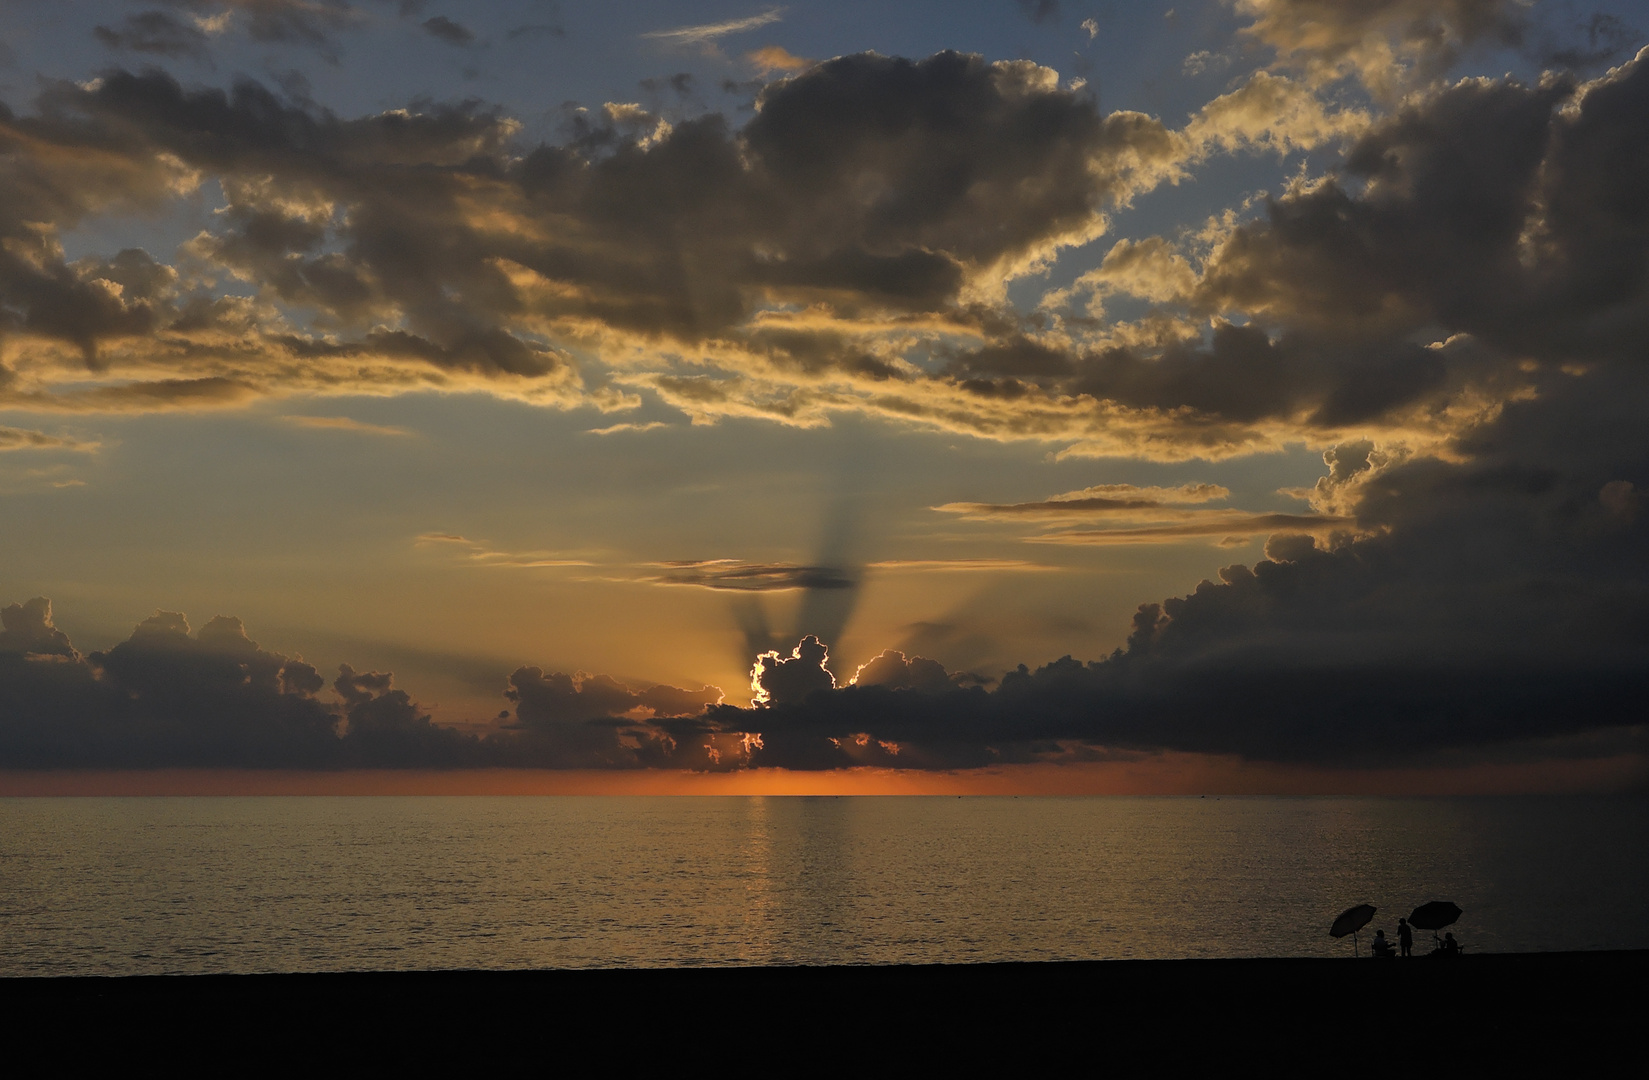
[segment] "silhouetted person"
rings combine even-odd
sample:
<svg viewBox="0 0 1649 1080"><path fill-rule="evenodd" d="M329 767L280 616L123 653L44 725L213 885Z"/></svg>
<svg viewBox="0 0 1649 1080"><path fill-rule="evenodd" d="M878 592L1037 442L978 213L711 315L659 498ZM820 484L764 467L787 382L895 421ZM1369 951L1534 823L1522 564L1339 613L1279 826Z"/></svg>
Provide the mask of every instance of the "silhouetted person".
<svg viewBox="0 0 1649 1080"><path fill-rule="evenodd" d="M1433 935L1434 945L1433 955L1448 957L1461 955L1462 950L1452 932L1445 933L1442 939L1438 938L1434 931Z"/></svg>
<svg viewBox="0 0 1649 1080"><path fill-rule="evenodd" d="M1376 931L1371 947L1372 955L1376 958L1391 958L1395 956L1395 949L1385 937L1383 929Z"/></svg>
<svg viewBox="0 0 1649 1080"><path fill-rule="evenodd" d="M1401 957L1410 957L1412 952L1413 938L1412 928L1405 918L1400 918L1398 924L1398 934Z"/></svg>

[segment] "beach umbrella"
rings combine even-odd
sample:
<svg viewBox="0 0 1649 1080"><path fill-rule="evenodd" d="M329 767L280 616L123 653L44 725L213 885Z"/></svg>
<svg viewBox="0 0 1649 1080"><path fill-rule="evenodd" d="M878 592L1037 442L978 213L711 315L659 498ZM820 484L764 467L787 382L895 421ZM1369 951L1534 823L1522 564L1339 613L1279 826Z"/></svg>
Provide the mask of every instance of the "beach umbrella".
<svg viewBox="0 0 1649 1080"><path fill-rule="evenodd" d="M1377 910L1373 905L1364 903L1346 910L1335 919L1329 930L1329 936L1338 939L1348 935L1354 936L1354 955L1358 954L1359 947L1356 933L1371 921Z"/></svg>
<svg viewBox="0 0 1649 1080"><path fill-rule="evenodd" d="M1452 902L1444 901L1432 901L1421 905L1413 910L1408 919L1409 923L1417 929L1435 931L1440 930L1455 923L1461 917L1462 909Z"/></svg>

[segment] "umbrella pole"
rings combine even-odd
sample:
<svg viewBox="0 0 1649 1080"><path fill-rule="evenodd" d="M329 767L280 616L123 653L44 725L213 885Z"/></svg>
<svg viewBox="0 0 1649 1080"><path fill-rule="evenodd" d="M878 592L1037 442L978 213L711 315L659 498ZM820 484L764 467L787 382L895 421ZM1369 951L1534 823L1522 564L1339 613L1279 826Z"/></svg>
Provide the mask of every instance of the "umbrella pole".
<svg viewBox="0 0 1649 1080"><path fill-rule="evenodd" d="M1353 932L1354 944L1354 957L1360 957L1360 948L1358 942L1358 935L1356 931Z"/></svg>

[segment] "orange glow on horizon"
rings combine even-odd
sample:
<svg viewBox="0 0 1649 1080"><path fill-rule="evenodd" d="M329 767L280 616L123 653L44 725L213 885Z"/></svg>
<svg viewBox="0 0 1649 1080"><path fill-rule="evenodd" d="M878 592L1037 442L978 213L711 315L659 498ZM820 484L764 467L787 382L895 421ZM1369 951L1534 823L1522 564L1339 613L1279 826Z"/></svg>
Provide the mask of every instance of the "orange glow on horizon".
<svg viewBox="0 0 1649 1080"><path fill-rule="evenodd" d="M1639 754L1438 768L1386 769L1342 769L1249 762L1222 756L1172 753L1132 760L1065 765L1015 765L953 773L873 768L804 772L773 768L716 773L659 770L609 771L561 771L528 769L301 771L212 769L0 771L0 796L387 795L770 795L774 796L919 795L1463 795L1620 792L1641 788L1649 778L1649 756Z"/></svg>

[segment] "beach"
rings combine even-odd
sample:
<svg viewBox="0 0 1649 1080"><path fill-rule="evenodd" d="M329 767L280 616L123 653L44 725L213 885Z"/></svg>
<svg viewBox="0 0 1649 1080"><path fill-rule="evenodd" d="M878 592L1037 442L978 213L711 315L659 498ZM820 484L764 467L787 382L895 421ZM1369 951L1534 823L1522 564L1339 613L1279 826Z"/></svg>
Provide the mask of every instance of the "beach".
<svg viewBox="0 0 1649 1080"><path fill-rule="evenodd" d="M28 978L0 979L0 1004L19 1043L54 1047L60 1066L139 1064L238 1070L352 1062L379 1066L481 1065L605 1072L660 1067L702 1058L721 1071L925 1071L941 1066L1122 1068L1127 1074L1244 1064L1257 1068L1332 1064L1335 1072L1417 1071L1550 1061L1578 1069L1627 1047L1639 1021L1649 951L1468 955L1454 960L1250 959L801 967L753 967Z"/></svg>

